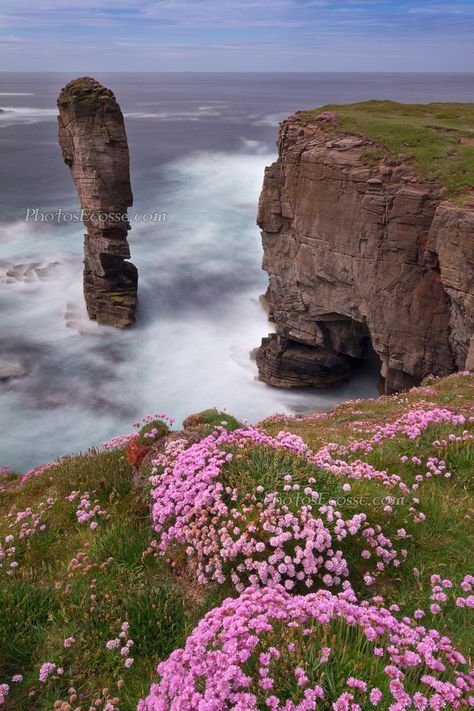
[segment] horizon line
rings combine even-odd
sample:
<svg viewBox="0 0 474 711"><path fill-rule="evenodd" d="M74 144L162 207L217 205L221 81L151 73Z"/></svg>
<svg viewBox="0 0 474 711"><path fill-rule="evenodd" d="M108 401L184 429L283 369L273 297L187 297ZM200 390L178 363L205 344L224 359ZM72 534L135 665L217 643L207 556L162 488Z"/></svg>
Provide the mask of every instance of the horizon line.
<svg viewBox="0 0 474 711"><path fill-rule="evenodd" d="M264 71L250 70L246 71L232 70L217 70L213 71L203 70L168 70L164 71L156 70L112 70L106 69L84 70L50 70L24 69L22 70L0 70L0 75L5 74L66 74L72 72L83 72L83 75L90 73L98 72L114 74L251 74L273 74L277 75L284 74L334 74L369 75L388 75L395 74L418 75L474 75L474 69L470 71L408 71L404 70L396 71L351 71L347 70L331 71L313 70L315 71Z"/></svg>

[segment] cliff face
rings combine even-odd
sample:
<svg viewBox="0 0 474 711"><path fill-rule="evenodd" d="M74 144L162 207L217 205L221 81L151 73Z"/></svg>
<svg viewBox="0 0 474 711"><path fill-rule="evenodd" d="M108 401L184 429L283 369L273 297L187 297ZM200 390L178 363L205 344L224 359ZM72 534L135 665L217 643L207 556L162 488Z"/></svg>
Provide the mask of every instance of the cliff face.
<svg viewBox="0 0 474 711"><path fill-rule="evenodd" d="M134 265L126 261L130 256L127 234L130 228L126 209L133 204L129 172L129 153L122 112L112 92L93 79L85 77L72 81L63 88L58 98L59 118L59 141L65 162L70 168L83 212L83 220L87 230L84 247L84 293L89 317L103 324L119 327L129 326L135 319L138 274Z"/></svg>
<svg viewBox="0 0 474 711"><path fill-rule="evenodd" d="M346 380L358 359L365 359L372 345L379 357L387 392L416 384L430 372L439 376L474 366L474 204L459 207L442 198L444 194L436 184L419 180L408 163L388 164L382 159L372 166L366 160L375 146L369 140L338 131L329 139L323 124L304 125L296 116L281 124L278 160L266 170L258 215L264 250L263 267L270 275L266 301L277 332L264 339L256 355L261 380L282 387L309 385L324 387Z"/></svg>

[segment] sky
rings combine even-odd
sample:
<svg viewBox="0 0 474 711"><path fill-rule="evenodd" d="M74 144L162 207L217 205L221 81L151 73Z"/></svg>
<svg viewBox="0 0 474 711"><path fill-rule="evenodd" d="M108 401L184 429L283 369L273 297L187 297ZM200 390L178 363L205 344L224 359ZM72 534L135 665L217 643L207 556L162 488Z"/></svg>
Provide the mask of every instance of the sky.
<svg viewBox="0 0 474 711"><path fill-rule="evenodd" d="M474 0L395 0L134 0L0 0L0 71L71 71L87 73L95 71L257 71L362 72L371 71L474 72Z"/></svg>

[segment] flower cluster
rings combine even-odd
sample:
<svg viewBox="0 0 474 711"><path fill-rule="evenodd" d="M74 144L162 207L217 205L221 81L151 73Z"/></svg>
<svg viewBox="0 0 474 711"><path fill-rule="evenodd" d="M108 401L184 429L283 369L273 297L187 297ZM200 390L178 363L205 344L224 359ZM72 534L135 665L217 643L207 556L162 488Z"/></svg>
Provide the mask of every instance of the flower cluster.
<svg viewBox="0 0 474 711"><path fill-rule="evenodd" d="M151 476L155 530L160 534L159 551L172 558L173 547L182 547L196 564L198 580L203 583L211 579L221 583L230 578L239 593L249 584L262 586L283 584L288 591L298 587L312 588L319 580L327 587L340 585L349 574L348 563L339 545L347 538L359 536L362 548L368 544L378 572L392 563L397 567L401 562L391 540L383 534L380 525L371 528L365 513L360 512L346 519L337 509L333 500L318 506L319 493L314 475L302 483L294 480L291 472L285 475L279 490L266 492L261 485L239 487L230 481L227 470L234 458L242 457L248 449L290 452L308 462L312 462L312 454L300 438L285 431L273 438L260 429L249 427L228 433L223 428L186 449L178 443L169 446L155 464L164 467L162 473ZM281 501L281 493L293 494L301 490L309 502L292 508Z"/></svg>
<svg viewBox="0 0 474 711"><path fill-rule="evenodd" d="M159 682L152 685L149 696L138 704L138 711L167 711L171 708L207 710L229 708L239 711L250 711L265 708L293 711L307 711L317 708L319 700L336 711L359 711L377 706L394 711L410 708L420 709L465 708L474 704L474 674L468 670L465 659L453 646L449 639L406 618L401 621L381 604L358 603L350 587L337 596L325 590L303 596L289 594L281 587L260 589L246 589L237 600L230 598L203 618L188 638L184 649L175 650L167 660L158 665ZM344 645L326 646L325 642L335 632L351 636L358 649L358 666L365 664L365 679L347 675ZM413 687L413 680L419 676L421 680Z"/></svg>
<svg viewBox="0 0 474 711"><path fill-rule="evenodd" d="M120 700L118 696L112 696L108 687L104 687L99 693L95 694L96 698L94 699L93 704L88 708L93 710L99 708L103 709L103 711L119 711L119 705ZM75 687L69 687L67 691L68 693L68 700L57 699L54 704L54 711L78 711L85 707L76 705L78 701L83 703L84 697L84 693L76 691ZM120 683L116 684L121 688L124 687Z"/></svg>
<svg viewBox="0 0 474 711"><path fill-rule="evenodd" d="M107 516L108 512L100 507L98 500L91 501L91 493L86 491L82 494L78 491L72 491L66 498L67 501L72 502L78 498L79 500L76 512L77 519L80 524L90 522L89 525L92 530L98 527L98 521L94 518Z"/></svg>
<svg viewBox="0 0 474 711"><path fill-rule="evenodd" d="M18 567L18 562L15 558L16 551L16 547L14 544L14 536L11 533L4 538L4 543L0 542L0 578L3 572L11 576L16 568Z"/></svg>
<svg viewBox="0 0 474 711"><path fill-rule="evenodd" d="M333 122L337 120L337 114L334 112L328 111L324 111L316 116L315 120L321 122Z"/></svg>
<svg viewBox="0 0 474 711"><path fill-rule="evenodd" d="M10 689L8 684L4 683L0 684L0 706L4 704L8 695Z"/></svg>
<svg viewBox="0 0 474 711"><path fill-rule="evenodd" d="M6 486L3 485L1 481L6 482L7 478L10 476L11 472L11 466L8 465L0 467L0 493L6 491Z"/></svg>
<svg viewBox="0 0 474 711"><path fill-rule="evenodd" d="M30 470L22 475L19 482L20 486L24 485L31 479L39 476L43 474L56 466L57 466L58 461L54 461L49 463L38 466Z"/></svg>
<svg viewBox="0 0 474 711"><path fill-rule="evenodd" d="M129 668L134 664L134 658L130 656L131 648L134 644L134 640L129 637L129 623L125 621L121 625L120 631L117 637L107 641L106 646L107 650L118 650L120 654L124 659L124 667Z"/></svg>
<svg viewBox="0 0 474 711"><path fill-rule="evenodd" d="M133 440L137 439L137 433L135 432L130 434L123 434L101 443L101 446L108 451L112 451L117 449L121 449L127 446L127 444Z"/></svg>
<svg viewBox="0 0 474 711"><path fill-rule="evenodd" d="M405 436L412 441L418 439L424 430L433 425L451 424L455 426L465 424L466 420L465 415L458 415L447 409L434 407L428 403L424 403L424 407L419 406L423 403L415 402L416 409L408 411L394 421L376 425L373 429L371 438L360 441L356 440L346 447L341 445L338 449L339 453L354 452L360 451L369 452L373 450L374 446L388 439L393 439L399 435Z"/></svg>
<svg viewBox="0 0 474 711"><path fill-rule="evenodd" d="M63 668L57 666L56 663L46 662L41 665L39 673L39 681L45 683L48 679L50 675L54 673L59 676L62 676L64 672Z"/></svg>
<svg viewBox="0 0 474 711"><path fill-rule="evenodd" d="M25 541L28 546L28 541L39 532L43 532L47 527L43 520L49 509L54 505L55 501L54 497L48 497L46 500L39 503L36 510L30 507L19 511L12 511L6 516L9 521L8 528L14 531L5 536L3 544L0 540L0 580L2 573L12 576L19 565L18 559L20 556L19 544Z"/></svg>
<svg viewBox="0 0 474 711"><path fill-rule="evenodd" d="M138 430L138 441L140 445L145 446L150 445L165 436L168 432L174 421L173 419L165 414L157 414L153 416L148 416L143 419L141 423L135 423L134 425Z"/></svg>

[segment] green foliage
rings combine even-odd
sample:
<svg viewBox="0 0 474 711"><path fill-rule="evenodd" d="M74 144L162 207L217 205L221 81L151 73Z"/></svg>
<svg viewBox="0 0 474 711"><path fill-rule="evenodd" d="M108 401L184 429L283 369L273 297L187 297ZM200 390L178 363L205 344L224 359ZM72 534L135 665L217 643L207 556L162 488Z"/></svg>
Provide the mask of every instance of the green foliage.
<svg viewBox="0 0 474 711"><path fill-rule="evenodd" d="M2 679L16 673L19 667L23 668L27 666L34 657L35 651L43 642L47 634L49 617L57 611L59 604L58 596L51 590L38 587L29 583L14 580L7 585L2 586L0 590L0 675Z"/></svg>
<svg viewBox="0 0 474 711"><path fill-rule="evenodd" d="M207 434L213 431L217 427L223 425L227 431L231 432L241 427L242 425L237 419L225 412L219 411L215 408L210 408L200 412L196 416L199 421L199 425L204 426L201 430Z"/></svg>
<svg viewBox="0 0 474 711"><path fill-rule="evenodd" d="M145 424L139 431L139 441L141 445L147 446L155 442L169 433L169 428L163 420L159 419L155 419Z"/></svg>
<svg viewBox="0 0 474 711"><path fill-rule="evenodd" d="M382 149L378 149L372 148L363 152L361 156L363 162L367 165L376 166L383 160L387 153Z"/></svg>

